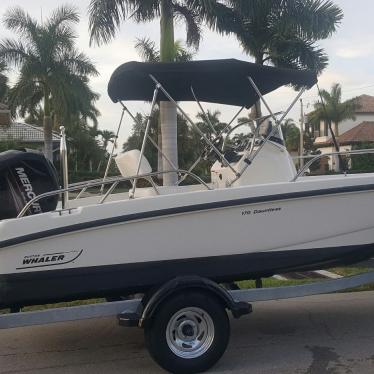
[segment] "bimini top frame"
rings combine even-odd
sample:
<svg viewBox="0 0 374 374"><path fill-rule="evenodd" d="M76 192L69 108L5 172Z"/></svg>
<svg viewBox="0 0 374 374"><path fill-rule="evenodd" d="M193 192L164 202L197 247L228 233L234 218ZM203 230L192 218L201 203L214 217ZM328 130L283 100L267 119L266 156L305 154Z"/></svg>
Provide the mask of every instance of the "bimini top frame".
<svg viewBox="0 0 374 374"><path fill-rule="evenodd" d="M150 140L173 170L177 170L176 166L170 161L154 141L149 136L150 121L157 101L170 101L174 103L182 115L196 130L207 145L206 153L214 152L219 160L233 172L233 179L229 182L228 187L239 179L245 170L249 166L265 144L279 129L281 123L295 104L306 88L313 86L317 81L316 74L310 71L302 71L269 67L233 59L223 60L194 61L182 63L151 63L129 62L122 65L113 73L108 86L108 93L113 102L121 102L123 109L120 123L117 134L122 123L124 111L128 113L134 121L135 117L121 101L128 100L139 100L152 102L150 115L145 128L145 133L140 154L143 155L147 140ZM244 108L249 108L259 99L263 102L274 121L275 125L270 133L255 151L251 145L244 154L246 164L242 170L235 170L225 157L217 145L223 134L231 125ZM196 101L204 116L208 119L200 101L231 105L241 106L240 110L223 130L218 133L208 121L213 131L214 139L209 138L191 119L179 105L179 101ZM291 85L304 87L279 120L273 113L262 95L272 91L284 85ZM191 172L203 157L203 153L192 165L188 171ZM130 196L134 195L136 184L134 179L132 192ZM108 165L108 170L114 151L114 145ZM186 174L178 183L185 179ZM140 171L140 158L138 167ZM108 176L106 172L104 179Z"/></svg>

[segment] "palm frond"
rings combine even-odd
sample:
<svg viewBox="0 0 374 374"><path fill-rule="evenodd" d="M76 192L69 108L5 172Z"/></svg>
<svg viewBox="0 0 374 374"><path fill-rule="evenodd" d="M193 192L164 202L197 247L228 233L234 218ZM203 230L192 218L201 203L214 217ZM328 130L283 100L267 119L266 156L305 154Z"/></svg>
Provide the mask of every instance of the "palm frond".
<svg viewBox="0 0 374 374"><path fill-rule="evenodd" d="M150 62L159 62L160 60L160 53L156 46L155 42L153 41L149 38L138 38L137 40L136 38L135 48L138 53L143 61Z"/></svg>
<svg viewBox="0 0 374 374"><path fill-rule="evenodd" d="M308 69L320 73L325 69L328 63L328 58L325 52L320 48L315 45L315 43L295 37L290 36L290 38L284 38L277 34L272 41L267 52L268 54L267 59L271 61L276 66L297 69Z"/></svg>
<svg viewBox="0 0 374 374"><path fill-rule="evenodd" d="M66 71L66 67L61 66L59 72L55 72L54 77L49 80L48 85L51 89L52 95L53 110L60 123L70 123L74 117L78 116L87 117L93 120L100 114L93 104L98 100L99 95L91 90L86 79L82 79L82 77L75 74L72 74Z"/></svg>
<svg viewBox="0 0 374 374"><path fill-rule="evenodd" d="M56 30L57 29L65 24L79 23L79 15L76 7L67 5L63 5L54 10L52 14L49 18L47 22L45 27L48 29L52 30Z"/></svg>
<svg viewBox="0 0 374 374"><path fill-rule="evenodd" d="M343 13L340 7L335 4L330 0L310 0L306 1L302 0L287 0L285 3L285 14L284 19L288 21L288 26L292 27L304 36L314 39L324 39L330 36L334 32L336 31L337 27L341 22L343 18Z"/></svg>
<svg viewBox="0 0 374 374"><path fill-rule="evenodd" d="M242 17L241 23L235 32L245 52L255 57L257 63L263 63L267 61L279 66L295 68L309 68L319 73L327 66L328 58L324 51L316 45L317 41L328 37L334 32L341 21L342 17L342 10L329 0L256 0L247 1L243 0L227 0L226 3L233 7Z"/></svg>
<svg viewBox="0 0 374 374"><path fill-rule="evenodd" d="M201 37L201 19L199 15L196 11L185 6L183 6L177 3L174 3L173 6L175 14L181 16L184 20L186 24L186 41L188 46L193 46L198 49Z"/></svg>
<svg viewBox="0 0 374 374"><path fill-rule="evenodd" d="M185 62L190 61L192 60L194 56L194 52L184 47L182 41L180 40L176 40L174 44L174 51L175 61L178 62Z"/></svg>
<svg viewBox="0 0 374 374"><path fill-rule="evenodd" d="M0 42L0 60L9 65L19 66L28 60L30 57L29 51L28 51L26 46L20 41L9 39L5 39Z"/></svg>
<svg viewBox="0 0 374 374"><path fill-rule="evenodd" d="M189 9L193 9L201 18L207 25L211 29L226 34L234 32L238 32L241 27L241 22L240 22L242 18L240 14L237 10L230 6L229 1L207 0L185 0L184 2Z"/></svg>
<svg viewBox="0 0 374 374"><path fill-rule="evenodd" d="M64 65L68 70L72 74L83 76L95 76L99 75L99 74L93 63L91 61L84 53L80 52L75 49L67 50L60 56L60 63Z"/></svg>
<svg viewBox="0 0 374 374"><path fill-rule="evenodd" d="M8 96L8 105L11 110L12 116L16 116L17 112L20 116L24 117L26 113L31 113L33 109L41 100L43 96L42 89L37 83L28 76L20 75L16 82L9 91Z"/></svg>
<svg viewBox="0 0 374 374"><path fill-rule="evenodd" d="M6 64L0 61L0 102L4 99L9 89L8 84L8 78L6 74L5 75L6 69Z"/></svg>
<svg viewBox="0 0 374 374"><path fill-rule="evenodd" d="M64 50L69 50L73 48L75 41L77 37L76 33L70 26L66 25L61 25L57 28L49 28L51 27L46 28L48 37L48 42L52 45L55 52L58 53L62 52Z"/></svg>
<svg viewBox="0 0 374 374"><path fill-rule="evenodd" d="M37 21L31 18L29 14L28 14L20 7L15 7L8 10L5 14L3 18L4 25L10 30L14 31L14 32L19 34L31 41L36 37L38 30L38 26Z"/></svg>
<svg viewBox="0 0 374 374"><path fill-rule="evenodd" d="M119 0L91 0L89 6L89 21L90 41L90 45L95 43L98 45L104 44L110 41L114 36L122 20L125 20L129 10L130 10L129 1Z"/></svg>
<svg viewBox="0 0 374 374"><path fill-rule="evenodd" d="M148 22L160 16L160 0L127 0L133 11L131 17L137 22Z"/></svg>

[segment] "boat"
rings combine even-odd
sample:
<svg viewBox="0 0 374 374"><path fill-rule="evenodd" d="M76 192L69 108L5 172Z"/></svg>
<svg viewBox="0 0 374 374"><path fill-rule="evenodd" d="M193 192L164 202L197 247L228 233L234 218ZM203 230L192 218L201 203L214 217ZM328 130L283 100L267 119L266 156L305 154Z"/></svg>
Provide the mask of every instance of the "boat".
<svg viewBox="0 0 374 374"><path fill-rule="evenodd" d="M197 275L218 282L227 282L264 277L286 272L317 269L354 263L374 256L374 173L304 176L310 163L298 172L284 144L280 125L305 90L315 85L317 78L313 72L283 69L230 59L176 63L125 63L115 70L109 82L108 93L113 102L121 104L121 126L124 113L134 118L124 102L134 100L151 102L151 115L159 99L172 101L191 126L195 127L206 146L203 155L187 170L180 170L158 149L170 165L170 170L153 171L143 153L147 145L158 147L148 136L150 120L145 129L141 150L133 150L117 155L112 152L108 165L114 158L121 175L73 184L67 184L64 135L62 139L62 160L65 165L63 183L61 189L52 165L42 156L25 151L0 153L0 190L2 198L0 212L0 307L15 307L97 297L113 298L150 290L178 276ZM191 120L181 105L182 101L196 101L203 111L202 102L239 106L240 110L224 130L211 139ZM225 150L225 138L235 132L233 122L245 108L249 108L260 99L269 110L269 115L249 122L254 130L244 143L236 144ZM303 87L286 111L274 114L263 96L285 85ZM192 172L199 159L212 159L211 180L206 182ZM174 186L159 186L156 178L169 173L175 173L179 179ZM113 193L120 183L131 183L129 192ZM84 194L91 187L101 191L95 195ZM149 185L140 184L140 180L147 181Z"/></svg>

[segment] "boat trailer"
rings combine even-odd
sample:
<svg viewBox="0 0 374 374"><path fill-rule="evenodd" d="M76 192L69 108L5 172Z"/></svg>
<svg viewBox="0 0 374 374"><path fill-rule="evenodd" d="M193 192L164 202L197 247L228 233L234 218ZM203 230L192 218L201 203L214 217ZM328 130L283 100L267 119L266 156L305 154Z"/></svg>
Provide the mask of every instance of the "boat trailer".
<svg viewBox="0 0 374 374"><path fill-rule="evenodd" d="M107 317L117 317L120 325L127 327L139 327L144 329L147 349L155 361L165 369L174 373L192 373L205 371L215 364L226 350L229 340L230 328L226 310L230 311L235 319L252 312L252 303L258 301L266 301L295 298L337 292L374 283L374 270L358 275L322 281L302 285L247 289L228 290L211 280L195 276L178 277L162 285L142 298L65 307L34 311L11 313L0 315L0 329L6 329ZM166 332L168 352L162 349L160 339ZM214 342L216 349L213 355L209 353L209 343ZM256 280L256 286L261 285L261 280Z"/></svg>

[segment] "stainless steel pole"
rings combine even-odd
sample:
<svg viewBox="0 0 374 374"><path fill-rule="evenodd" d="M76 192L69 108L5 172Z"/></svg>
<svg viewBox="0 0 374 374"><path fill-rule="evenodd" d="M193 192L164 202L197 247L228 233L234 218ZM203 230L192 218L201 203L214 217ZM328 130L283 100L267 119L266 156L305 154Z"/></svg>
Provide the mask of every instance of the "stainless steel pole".
<svg viewBox="0 0 374 374"><path fill-rule="evenodd" d="M113 144L109 159L108 160L106 168L103 179L103 182L105 182L107 178L114 155L114 152L117 146L117 143L119 135L123 120L124 116L124 110L123 108L121 115L115 138ZM104 183L101 187L100 192L102 195L104 191Z"/></svg>
<svg viewBox="0 0 374 374"><path fill-rule="evenodd" d="M304 153L304 114L303 101L304 100L300 99L301 110L300 123L300 161L299 166L300 164L300 169L302 169L304 165L304 161L303 157Z"/></svg>
<svg viewBox="0 0 374 374"><path fill-rule="evenodd" d="M158 145L152 138L148 133L147 137L148 139L161 155L169 164L174 170L178 171L178 169L171 161L163 152L161 148ZM120 103L125 111L127 112L134 122L135 123L139 123L139 122L136 118L131 112L123 103L124 102L120 102Z"/></svg>
<svg viewBox="0 0 374 374"><path fill-rule="evenodd" d="M200 102L195 94L193 87L191 85L191 92L202 113L207 123L213 132L214 135L217 135L217 132L210 120L208 116L205 111Z"/></svg>
<svg viewBox="0 0 374 374"><path fill-rule="evenodd" d="M160 84L156 84L156 86L154 90L150 114L148 118L144 136L140 153L139 161L138 162L136 176L140 175L139 174L143 156L145 151L145 148L148 137L150 127L155 105L156 103L158 93L160 88ZM131 192L129 194L129 198L134 198L136 187L137 180L135 178L134 180Z"/></svg>
<svg viewBox="0 0 374 374"><path fill-rule="evenodd" d="M65 127L61 125L60 130L60 158L62 174L63 189L66 190L68 187L68 166L67 149L66 140ZM66 191L62 193L62 206L63 210L68 208L69 198L69 193L70 192Z"/></svg>
<svg viewBox="0 0 374 374"><path fill-rule="evenodd" d="M162 85L157 80L154 76L150 74L150 78L158 85L160 89L163 93L169 100L170 101L175 104L177 108L184 117L196 130L202 138L211 148L217 155L221 160L223 164L229 168L237 177L238 173L231 165L224 156L213 143L200 129L191 119L187 114L181 107L173 98Z"/></svg>

